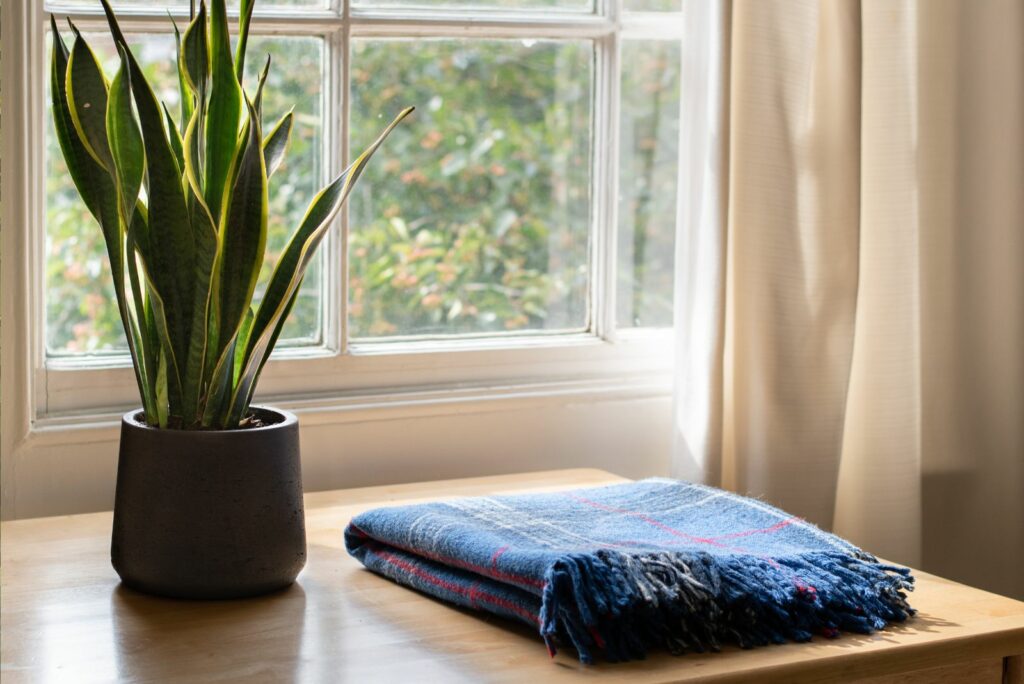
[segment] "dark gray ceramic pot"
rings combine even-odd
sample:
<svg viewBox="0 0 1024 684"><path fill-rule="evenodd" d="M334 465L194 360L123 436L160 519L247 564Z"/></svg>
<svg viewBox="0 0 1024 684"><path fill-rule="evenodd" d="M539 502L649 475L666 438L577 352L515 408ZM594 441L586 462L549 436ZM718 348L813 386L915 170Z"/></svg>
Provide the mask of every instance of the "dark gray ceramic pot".
<svg viewBox="0 0 1024 684"><path fill-rule="evenodd" d="M122 421L111 552L112 563L124 584L140 591L170 597L200 599L240 598L270 592L290 585L304 566L306 549L297 418L292 413L261 407L252 407L265 426L245 429L217 431L162 430L143 424L140 409L127 413Z"/></svg>

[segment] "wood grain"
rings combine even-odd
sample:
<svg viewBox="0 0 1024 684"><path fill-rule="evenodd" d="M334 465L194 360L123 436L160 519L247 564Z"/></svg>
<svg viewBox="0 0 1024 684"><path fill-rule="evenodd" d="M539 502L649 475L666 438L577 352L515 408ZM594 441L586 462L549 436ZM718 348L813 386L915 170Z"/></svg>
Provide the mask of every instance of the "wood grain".
<svg viewBox="0 0 1024 684"><path fill-rule="evenodd" d="M946 667L942 682L1003 671L1003 657L1024 653L1024 604L920 572L912 603L921 612L914 620L872 636L848 635L832 640L675 658L661 653L637 664L580 666L568 648L551 661L536 634L524 626L448 606L367 572L343 551L342 530L354 513L381 505L487 493L550 490L620 481L616 476L597 470L570 470L325 492L307 495L309 562L295 587L270 597L232 602L185 602L151 598L120 587L109 563L110 513L7 522L0 526L1 675L4 683L118 681L159 682L341 682L551 682L596 680L646 682L836 681L911 682L931 680L901 677L906 673Z"/></svg>

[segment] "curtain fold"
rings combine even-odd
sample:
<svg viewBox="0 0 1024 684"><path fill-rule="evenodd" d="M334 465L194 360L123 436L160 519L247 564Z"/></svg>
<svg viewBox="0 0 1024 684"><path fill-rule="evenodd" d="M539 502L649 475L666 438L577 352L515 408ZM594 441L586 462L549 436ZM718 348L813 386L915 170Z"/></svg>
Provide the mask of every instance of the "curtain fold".
<svg viewBox="0 0 1024 684"><path fill-rule="evenodd" d="M765 498L886 557L1006 593L1024 597L1024 592L1024 403L1024 15L1024 5L1014 0L687 0L682 141L689 167L682 170L677 292L677 356L674 473Z"/></svg>

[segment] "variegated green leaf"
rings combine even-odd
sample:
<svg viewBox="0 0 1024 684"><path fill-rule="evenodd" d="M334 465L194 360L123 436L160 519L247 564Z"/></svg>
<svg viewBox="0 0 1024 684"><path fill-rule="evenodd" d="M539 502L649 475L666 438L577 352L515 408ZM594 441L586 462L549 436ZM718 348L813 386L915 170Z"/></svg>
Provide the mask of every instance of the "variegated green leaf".
<svg viewBox="0 0 1024 684"><path fill-rule="evenodd" d="M219 220L222 212L225 189L236 152L236 143L242 118L242 91L234 71L225 4L224 0L212 0L209 43L210 45L211 85L205 125L205 148L206 152L204 193L207 205L213 216Z"/></svg>
<svg viewBox="0 0 1024 684"><path fill-rule="evenodd" d="M67 72L66 90L72 120L81 140L90 154L103 168L109 170L113 168L106 130L106 120L108 89L107 83L97 59L82 36L76 30L76 36L70 53Z"/></svg>
<svg viewBox="0 0 1024 684"><path fill-rule="evenodd" d="M205 427L226 427L221 418L227 413L227 406L232 395L235 351L240 328L235 330L234 334L228 339L224 349L213 368L205 398L201 424Z"/></svg>
<svg viewBox="0 0 1024 684"><path fill-rule="evenodd" d="M218 245L217 232L212 220L200 197L188 185L187 190L191 198L190 207L191 224L195 243L195 289L188 358L183 381L183 414L198 422L204 383L206 377L207 347L210 343L209 323L213 285L212 281Z"/></svg>
<svg viewBox="0 0 1024 684"><path fill-rule="evenodd" d="M159 364L167 367L162 370L158 369L158 378L163 375L162 388L158 380L158 411L164 402L159 399L160 391L166 395L166 404L172 409L181 406L181 385L180 380L181 374L178 369L177 357L167 319L165 303L153 285L152 275L144 255L142 261L144 279L147 285L147 299L156 335L159 342ZM172 417L175 412L171 411Z"/></svg>
<svg viewBox="0 0 1024 684"><path fill-rule="evenodd" d="M218 356L224 352L228 336L233 339L250 305L264 256L267 233L268 207L267 182L264 165L260 124L253 107L248 104L249 118L245 130L247 134L245 144L237 161L237 168L233 174L233 181L219 236L218 259L215 270L214 303L221 338L217 343Z"/></svg>
<svg viewBox="0 0 1024 684"><path fill-rule="evenodd" d="M131 221L125 234L125 262L134 308L134 334L138 337L137 350L135 357L135 363L145 389L142 393L143 404L147 422L154 423L158 418L157 403L157 355L160 348L160 340L155 327L155 323L138 270L136 247L137 235L147 233L145 225L147 220L145 206L138 202L133 212Z"/></svg>
<svg viewBox="0 0 1024 684"><path fill-rule="evenodd" d="M245 353L248 341L255 315L255 310L250 306L245 316L239 329L235 345L233 361L232 383L236 383L244 363Z"/></svg>
<svg viewBox="0 0 1024 684"><path fill-rule="evenodd" d="M169 408L170 398L168 388L168 364L166 356L161 349L158 364L158 371L156 383L156 409L158 426L162 428L167 428L169 423Z"/></svg>
<svg viewBox="0 0 1024 684"><path fill-rule="evenodd" d="M168 12L172 24L175 38L180 106L180 125L177 129L179 136L183 136L187 125L192 116L195 102L186 74L182 58L183 47L181 34L178 25ZM172 118L168 114L168 121Z"/></svg>
<svg viewBox="0 0 1024 684"><path fill-rule="evenodd" d="M268 178L270 178L279 167L284 158L290 138L294 116L290 109L278 122L265 137L264 146L264 158Z"/></svg>
<svg viewBox="0 0 1024 684"><path fill-rule="evenodd" d="M268 77L271 64L271 57L268 53L265 64L259 75L256 93L252 103L258 119L262 123L262 102L264 86Z"/></svg>
<svg viewBox="0 0 1024 684"><path fill-rule="evenodd" d="M52 39L50 91L53 119L58 141L70 175L78 191L90 212L102 225L105 207L108 203L116 217L116 200L111 183L106 193L102 182L96 183L106 175L95 159L88 151L74 125L67 98L66 92L69 52L57 29L56 23L51 14Z"/></svg>
<svg viewBox="0 0 1024 684"><path fill-rule="evenodd" d="M188 355L195 289L195 246L179 168L165 130L161 107L140 66L129 49L107 0L101 0L113 35L123 54L130 79L132 93L139 119L145 149L148 181L148 239L138 241L151 295L159 299L159 308L154 304L158 327L171 345L168 354L169 389L173 407L180 408L182 373Z"/></svg>
<svg viewBox="0 0 1024 684"><path fill-rule="evenodd" d="M204 190L205 176L204 167L205 151L204 147L206 112L209 77L209 49L207 37L207 15L205 3L201 1L197 15L193 1L190 10L191 21L184 34L178 54L178 70L180 77L184 79L193 101L189 118L183 121L183 152L184 162L182 166L195 198L201 203L208 214L209 208L205 201Z"/></svg>
<svg viewBox="0 0 1024 684"><path fill-rule="evenodd" d="M247 42L253 11L255 4L255 0L241 0L240 14L239 19L239 36L236 51L235 66L237 79L240 85L242 83L244 72L244 64L247 47Z"/></svg>
<svg viewBox="0 0 1024 684"><path fill-rule="evenodd" d="M258 378L267 362L279 338L301 290L302 280L300 280L298 285L292 295L277 322L267 345L267 353L263 356L256 374L256 378ZM255 388L254 384L250 391L250 396L246 403L251 400L251 393ZM236 385L238 380L236 377Z"/></svg>
<svg viewBox="0 0 1024 684"><path fill-rule="evenodd" d="M111 84L106 114L106 138L109 144L113 172L116 180L122 220L125 225L130 223L139 195L145 169L145 155L141 133L132 108L132 96L129 75L125 59L122 52L122 62Z"/></svg>
<svg viewBox="0 0 1024 684"><path fill-rule="evenodd" d="M184 157L183 142L176 125L165 103L161 103L168 132L168 138L172 152L180 172L184 167Z"/></svg>
<svg viewBox="0 0 1024 684"><path fill-rule="evenodd" d="M209 57L209 48L207 36L207 15L205 2L201 2L199 10L186 29L181 42L181 48L178 54L178 69L192 93L198 101L195 108L202 109L205 103L210 70ZM192 119L191 112L185 123Z"/></svg>
<svg viewBox="0 0 1024 684"><path fill-rule="evenodd" d="M148 420L154 420L156 408L154 366L151 356L157 342L149 336L145 326L144 296L135 261L135 237L139 223L144 221L144 209L138 199L145 169L144 149L140 131L134 116L129 76L123 51L120 47L121 64L111 84L107 105L106 119L107 133L112 162L111 171L115 181L120 213L119 242L123 233L125 243L122 261L127 267L131 300L126 295L123 275L115 277L115 292L142 392L143 408Z"/></svg>
<svg viewBox="0 0 1024 684"><path fill-rule="evenodd" d="M183 166L186 182L192 190L192 195L210 218L211 223L216 227L216 220L211 213L203 197L200 152L200 128L202 124L202 113L197 109L187 127L183 141L184 162Z"/></svg>

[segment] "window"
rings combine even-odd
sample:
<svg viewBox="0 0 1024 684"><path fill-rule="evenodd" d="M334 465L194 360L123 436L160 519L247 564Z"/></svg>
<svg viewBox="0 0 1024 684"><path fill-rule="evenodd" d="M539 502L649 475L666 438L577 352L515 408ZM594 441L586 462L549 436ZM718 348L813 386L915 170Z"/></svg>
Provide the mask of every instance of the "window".
<svg viewBox="0 0 1024 684"><path fill-rule="evenodd" d="M250 82L267 53L273 62L265 110L270 119L294 102L298 120L287 160L271 183L270 259L282 247L315 192L404 105L418 107L375 157L305 284L260 390L274 396L330 396L399 387L428 387L624 377L663 366L663 331L671 325L679 118L681 0L349 0L259 0L247 62ZM30 77L4 94L6 102L24 102L27 138L18 158L26 224L24 283L29 317L23 334L33 363L34 409L39 417L125 406L136 402L101 238L65 174L47 112L48 27L38 9L72 17L113 73L115 56L96 0L28 0L20 11ZM141 61L170 110L178 105L169 12L182 26L188 17L188 0L121 0L114 5Z"/></svg>

